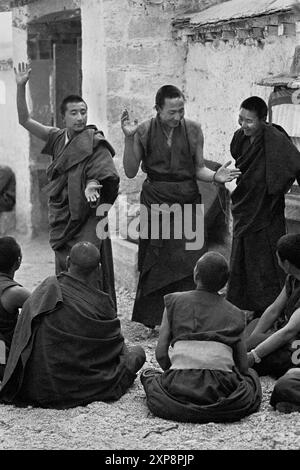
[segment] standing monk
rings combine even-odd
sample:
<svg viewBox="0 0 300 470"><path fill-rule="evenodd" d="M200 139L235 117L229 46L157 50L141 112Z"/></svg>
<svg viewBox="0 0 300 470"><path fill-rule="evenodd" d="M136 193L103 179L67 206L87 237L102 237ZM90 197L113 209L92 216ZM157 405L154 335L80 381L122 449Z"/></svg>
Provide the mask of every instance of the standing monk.
<svg viewBox="0 0 300 470"><path fill-rule="evenodd" d="M100 251L101 257L101 270L99 270L99 279L101 289L110 294L115 303L116 302L111 241L107 238L101 240L97 237L96 228L99 219L96 215L96 207L100 202L106 204L113 204L118 194L119 182L119 177L113 161L114 149L95 126L87 126L87 105L81 97L76 95L71 95L64 99L61 105L61 111L65 127L64 129L42 125L30 117L27 107L25 89L31 71L28 65L21 63L15 71L17 86L17 107L20 124L32 134L47 143L41 153L53 156L52 162L47 169L49 183L46 187L49 198L48 202L50 233L50 244L55 253L56 274L66 270L65 262L66 257L75 243L86 240L96 245Z"/></svg>
<svg viewBox="0 0 300 470"><path fill-rule="evenodd" d="M127 110L122 113L121 124L125 135L124 168L127 177L132 178L137 174L140 164L147 177L143 184L140 201L149 214L154 204L164 204L170 208L174 204L179 204L184 212L186 205L192 206L192 218L195 223L197 206L201 201L197 181L203 181L224 183L232 180L240 174L239 170L227 168L230 162L223 165L217 171L213 171L205 166L203 155L203 135L200 124L184 119L184 95L176 86L167 85L160 88L156 95L155 104L157 116L138 125L136 121L131 125ZM148 227L148 237L140 237L145 229L141 220L138 261L138 267L140 274L132 319L152 328L161 323L164 306L163 295L174 292L194 289L193 272L194 265L204 249L203 245L197 249L187 249L185 236L157 239L151 238L151 226Z"/></svg>
<svg viewBox="0 0 300 470"><path fill-rule="evenodd" d="M229 284L227 297L229 301L240 308L255 311L258 317L274 301L281 291L285 277L284 272L279 268L276 257L276 245L278 240L286 232L284 211L285 207L285 194L291 186L295 178L300 176L300 154L283 129L279 126L266 123L268 109L266 103L261 98L254 96L247 99L241 104L239 116L240 129L236 131L231 143L231 153L236 162L236 166L241 170L241 175L237 181L237 186L232 195L233 235Z"/></svg>

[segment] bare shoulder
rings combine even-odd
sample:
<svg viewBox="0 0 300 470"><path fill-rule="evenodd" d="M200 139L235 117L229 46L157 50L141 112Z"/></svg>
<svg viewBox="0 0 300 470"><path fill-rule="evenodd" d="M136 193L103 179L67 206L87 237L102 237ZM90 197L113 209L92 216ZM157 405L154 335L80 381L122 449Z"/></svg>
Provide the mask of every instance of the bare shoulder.
<svg viewBox="0 0 300 470"><path fill-rule="evenodd" d="M3 293L1 297L1 302L4 308L8 311L13 311L18 308L21 308L26 299L30 296L30 292L25 288L21 286L13 286L8 288L3 292Z"/></svg>

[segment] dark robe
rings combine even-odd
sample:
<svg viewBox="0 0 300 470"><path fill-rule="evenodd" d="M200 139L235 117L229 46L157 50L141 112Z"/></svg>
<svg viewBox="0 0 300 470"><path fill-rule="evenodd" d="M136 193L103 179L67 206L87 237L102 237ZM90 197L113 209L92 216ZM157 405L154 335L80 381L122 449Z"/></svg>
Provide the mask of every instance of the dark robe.
<svg viewBox="0 0 300 470"><path fill-rule="evenodd" d="M12 313L7 312L2 305L1 298L4 292L8 289L15 286L20 286L20 284L15 281L5 273L0 273L0 338L5 341L5 343L9 348L11 343L15 327L17 322L18 316L18 308Z"/></svg>
<svg viewBox="0 0 300 470"><path fill-rule="evenodd" d="M49 138L42 152L53 156L53 161L47 169L47 174L49 182L45 189L50 197L48 202L50 233L50 244L55 252L56 260L56 273L66 270L65 260L73 245L80 241L88 241L96 245L101 255L101 268L102 278L100 282L101 289L110 294L112 298L116 303L111 242L108 237L100 240L96 232L97 223L102 219L96 215L97 208L91 208L84 194L85 187L89 181L95 181L102 185L100 193L100 204L113 204L118 194L119 182L119 177L113 161L114 150L99 131L93 126L88 126L85 130L76 135L65 145L65 130L55 130L49 134Z"/></svg>
<svg viewBox="0 0 300 470"><path fill-rule="evenodd" d="M273 126L266 124L252 144L241 129L236 132L231 143L231 152L237 166L243 174L237 179L237 186L232 195L233 238L227 299L240 308L261 312L271 304L279 294L284 284L285 274L278 265L276 257L276 245L279 238L286 233L284 209L285 205L284 194L291 186L295 178L300 175L300 153L285 134Z"/></svg>
<svg viewBox="0 0 300 470"><path fill-rule="evenodd" d="M182 120L179 126L174 128L171 147L168 146L159 117L140 125L138 135L144 151L142 162L142 170L147 173L147 178L143 184L140 198L140 202L147 210L148 219L144 220L141 214L140 221L140 234L148 228L148 238L139 238L138 269L140 274L133 312L132 320L139 322L151 327L160 324L164 307L163 297L168 293L178 291L186 291L194 288L193 271L196 262L206 250L205 242L208 226L203 227L204 219L198 220L198 234L202 229L204 233L203 245L196 249L187 249L186 243L193 243L194 239L188 240L183 232L181 239L176 239L174 232L175 217L179 217L176 222L183 227L183 219L178 215L171 216L171 235L169 240L162 237L158 239L151 238L151 225L150 218L151 204L165 204L169 207L177 203L183 211L184 204L189 204L192 209L193 230L196 230L196 206L202 203L195 175L195 148L193 135L196 127L192 121ZM213 202L207 214L208 218L213 224L216 220L219 209L219 199L215 196L217 203ZM226 197L224 188L220 188L217 193L226 206ZM208 166L216 170L220 165L211 161ZM220 222L219 233L224 232L224 226Z"/></svg>
<svg viewBox="0 0 300 470"><path fill-rule="evenodd" d="M10 211L14 208L16 195L16 183L15 176L13 172L9 166L0 165L0 212L5 211Z"/></svg>
<svg viewBox="0 0 300 470"><path fill-rule="evenodd" d="M291 368L296 367L292 360L292 356L295 350L293 347L293 341L300 341L300 333L297 333L288 343L262 358L261 363L254 364L253 368L257 371L260 376L269 375L277 378L282 376ZM288 275L286 279L285 286L288 299L283 312L275 324L271 331L267 333L265 339L286 325L295 311L300 307L300 281L295 278L291 275ZM251 330L251 322L248 329Z"/></svg>
<svg viewBox="0 0 300 470"><path fill-rule="evenodd" d="M250 369L244 376L234 365L231 371L221 370L216 363L215 369L204 368L190 369L171 368L162 373L158 372L141 378L147 397L147 403L151 411L157 416L178 421L196 422L200 423L233 421L238 420L258 410L261 402L261 389L259 379L256 373ZM241 337L245 324L245 318L242 312L219 295L202 290L196 290L188 292L165 295L165 302L171 334L171 347L179 341L204 341L221 343L231 348L241 341Z"/></svg>
<svg viewBox="0 0 300 470"><path fill-rule="evenodd" d="M128 355L113 302L107 294L85 284L67 273L62 273L57 277L47 278L33 293L24 304L15 332L0 394L1 401L7 403L25 404L53 408L65 408L83 405L98 400L117 400L133 382L136 375L129 362Z"/></svg>
<svg viewBox="0 0 300 470"><path fill-rule="evenodd" d="M278 403L282 402L287 403L292 405L296 405L297 409L292 409L289 411L300 411L300 371L299 364L298 362L298 367L294 369L290 369L286 374L279 378L274 387L270 400L270 404L275 408ZM298 350L297 358L299 362L299 349Z"/></svg>
<svg viewBox="0 0 300 470"><path fill-rule="evenodd" d="M1 301L2 295L6 290L12 287L21 285L15 281L5 273L0 273L0 340L4 342L5 346L5 352L6 356L5 359L7 360L14 332L17 322L18 317L19 309L17 309L13 312L7 312L3 306ZM0 364L0 380L2 379L4 372L5 364Z"/></svg>

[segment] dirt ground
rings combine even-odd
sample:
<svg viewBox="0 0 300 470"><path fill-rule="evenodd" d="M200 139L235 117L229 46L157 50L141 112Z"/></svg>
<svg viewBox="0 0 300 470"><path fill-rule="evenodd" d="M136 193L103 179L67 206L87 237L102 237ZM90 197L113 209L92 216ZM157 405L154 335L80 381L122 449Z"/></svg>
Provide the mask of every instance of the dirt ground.
<svg viewBox="0 0 300 470"><path fill-rule="evenodd" d="M111 450L224 450L284 449L295 450L300 448L300 413L282 414L273 410L268 404L274 381L267 377L262 377L263 399L260 411L236 423L226 424L183 424L154 417L147 409L144 392L138 377L131 389L118 402L110 403L96 402L86 406L61 411L33 408L17 408L13 406L0 405L0 449L31 450L41 449L74 450L86 449ZM54 258L48 244L47 237L43 236L30 241L17 237L23 248L23 263L15 278L28 288L32 289L47 276L54 274ZM158 366L154 358L154 351L157 337L148 338L149 331L141 325L127 320L133 304L133 293L127 292L118 285L118 303L123 332L128 344L140 344L146 349L147 361L144 367Z"/></svg>

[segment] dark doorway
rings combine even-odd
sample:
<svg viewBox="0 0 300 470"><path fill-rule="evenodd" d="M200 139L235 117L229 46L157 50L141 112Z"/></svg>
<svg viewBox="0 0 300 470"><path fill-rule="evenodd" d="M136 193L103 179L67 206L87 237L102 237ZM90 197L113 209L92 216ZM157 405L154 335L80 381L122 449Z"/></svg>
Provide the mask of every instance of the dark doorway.
<svg viewBox="0 0 300 470"><path fill-rule="evenodd" d="M66 10L38 18L28 25L28 56L31 62L32 71L30 81L30 91L32 103L32 117L43 124L59 127L63 127L59 109L61 100L68 94L81 94L82 79L81 62L81 22L80 9L70 11ZM46 170L51 158L40 154L44 143L31 136L30 159L31 181L31 190L33 233L37 234L48 229L47 195L42 190L47 182Z"/></svg>

